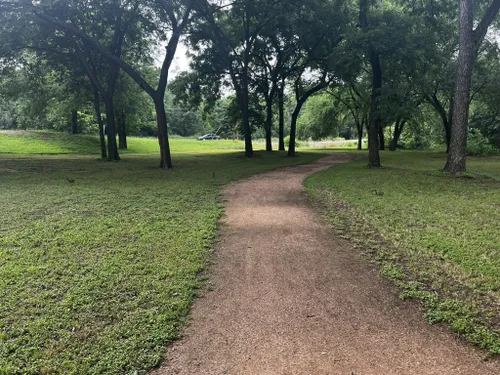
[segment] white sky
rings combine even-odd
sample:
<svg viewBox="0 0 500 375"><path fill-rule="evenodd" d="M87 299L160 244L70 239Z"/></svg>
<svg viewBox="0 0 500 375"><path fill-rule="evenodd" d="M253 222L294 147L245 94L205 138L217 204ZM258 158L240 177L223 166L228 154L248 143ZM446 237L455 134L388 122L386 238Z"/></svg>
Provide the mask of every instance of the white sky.
<svg viewBox="0 0 500 375"><path fill-rule="evenodd" d="M174 59L170 68L169 73L169 78L174 78L182 72L189 70L189 65L190 61L187 55L187 46L181 41L180 41L175 54ZM157 67L161 67L163 60L165 51L164 47L160 47L156 53L155 64Z"/></svg>

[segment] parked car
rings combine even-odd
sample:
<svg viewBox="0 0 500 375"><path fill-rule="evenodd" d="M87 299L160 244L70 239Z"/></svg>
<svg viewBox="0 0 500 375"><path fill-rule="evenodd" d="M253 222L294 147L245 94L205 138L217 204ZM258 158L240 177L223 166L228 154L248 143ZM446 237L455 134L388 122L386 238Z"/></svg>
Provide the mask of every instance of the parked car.
<svg viewBox="0 0 500 375"><path fill-rule="evenodd" d="M214 134L207 134L198 138L198 140L220 140L220 137Z"/></svg>

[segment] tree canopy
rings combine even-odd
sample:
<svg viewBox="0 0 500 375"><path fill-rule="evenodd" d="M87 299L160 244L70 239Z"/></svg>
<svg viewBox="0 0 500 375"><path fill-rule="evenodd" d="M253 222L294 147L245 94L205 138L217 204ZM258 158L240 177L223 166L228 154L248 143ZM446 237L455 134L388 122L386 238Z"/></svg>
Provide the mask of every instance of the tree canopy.
<svg viewBox="0 0 500 375"><path fill-rule="evenodd" d="M0 127L5 129L44 128L101 134L101 157L119 160L119 148L126 148L126 134L157 136L160 144L160 167L172 167L168 135L191 136L211 131L230 137L243 136L247 158L253 155L252 138L264 137L267 151L273 151L273 138L278 138L278 150L285 150L284 137L290 135L288 155L293 157L297 138L321 139L342 134L357 138L360 149L364 136L368 137L369 167L382 166L379 151L387 145L393 151L400 147L430 147L450 152L445 169L452 173L465 172L465 155L476 152L466 147L469 135L489 150L500 145L499 122L500 102L496 85L500 39L498 15L500 0L462 1L421 2L358 0L245 0L236 2L209 0L170 0L42 1L10 0L0 2L0 98ZM187 46L189 63L173 80L169 80L169 72L180 42Z"/></svg>

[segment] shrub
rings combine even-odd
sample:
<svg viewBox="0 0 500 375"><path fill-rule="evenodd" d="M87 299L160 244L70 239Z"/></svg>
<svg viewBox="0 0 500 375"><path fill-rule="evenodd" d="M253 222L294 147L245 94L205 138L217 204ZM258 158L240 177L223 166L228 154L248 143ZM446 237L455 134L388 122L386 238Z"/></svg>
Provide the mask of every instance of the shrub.
<svg viewBox="0 0 500 375"><path fill-rule="evenodd" d="M491 144L487 138L482 135L480 131L476 130L471 130L468 135L467 150L467 154L473 156L480 156L497 154L498 150Z"/></svg>

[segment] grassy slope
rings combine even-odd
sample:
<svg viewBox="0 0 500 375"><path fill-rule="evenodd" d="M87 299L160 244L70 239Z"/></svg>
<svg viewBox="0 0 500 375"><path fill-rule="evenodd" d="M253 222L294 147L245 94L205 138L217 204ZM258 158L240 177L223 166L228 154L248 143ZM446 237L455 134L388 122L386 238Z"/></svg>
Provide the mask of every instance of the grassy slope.
<svg viewBox="0 0 500 375"><path fill-rule="evenodd" d="M416 297L422 299L428 308L428 321L433 322L447 322L457 332L464 334L468 339L496 353L500 353L500 225L500 158L470 158L468 164L471 178L450 178L437 171L444 166L445 158L443 154L398 151L394 153L387 152L382 155L384 168L380 170L367 170L365 156L353 164L339 166L309 178L306 183L309 194L323 206L333 225L348 238L361 248L369 250L383 264L383 273L397 280L402 289L402 297Z"/></svg>
<svg viewBox="0 0 500 375"><path fill-rule="evenodd" d="M212 143L205 143L205 150L196 145L196 152L208 151L212 154L174 154L175 169L167 171L157 169L157 156L127 156L120 162L102 162L89 157L80 157L72 160L52 157L22 158L0 157L0 201L2 205L0 219L0 374L132 374L137 370L139 374L161 362L166 342L175 338L199 283L197 275L208 261L217 220L221 213L220 194L221 185L250 174L285 165L310 161L320 155L307 154L291 159L277 153L270 155L259 153L250 161L239 152L214 153ZM191 147L184 142L182 151L188 152ZM66 149L76 150L76 145L66 144Z"/></svg>
<svg viewBox="0 0 500 375"><path fill-rule="evenodd" d="M42 131L22 131L20 132L0 132L0 154L28 155L33 154L46 154L57 155L62 154L85 155L99 155L100 150L98 138L94 136L86 135L73 135L65 133ZM219 141L198 141L195 139L171 139L170 143L173 152L178 153L215 152L241 150L245 149L242 141L223 140ZM119 152L122 154L144 154L159 153L159 146L157 140L153 138L146 138L128 137L128 149ZM263 148L257 146L256 149Z"/></svg>

